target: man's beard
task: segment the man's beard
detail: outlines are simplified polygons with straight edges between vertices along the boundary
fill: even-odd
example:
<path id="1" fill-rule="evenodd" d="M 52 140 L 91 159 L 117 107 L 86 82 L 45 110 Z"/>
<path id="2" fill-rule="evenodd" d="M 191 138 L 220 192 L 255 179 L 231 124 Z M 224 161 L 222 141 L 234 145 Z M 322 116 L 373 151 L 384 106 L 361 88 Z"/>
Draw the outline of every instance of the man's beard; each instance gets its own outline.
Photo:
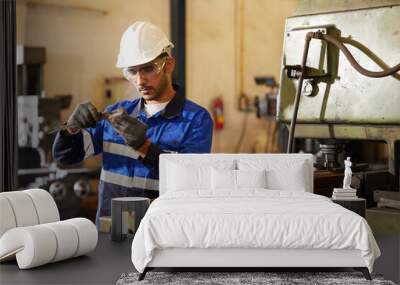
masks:
<path id="1" fill-rule="evenodd" d="M 158 85 L 156 88 L 153 88 L 154 92 L 153 94 L 142 94 L 142 95 L 145 100 L 157 100 L 161 98 L 165 92 L 167 88 L 168 84 L 168 78 L 166 74 L 164 72 L 163 76 Z"/>

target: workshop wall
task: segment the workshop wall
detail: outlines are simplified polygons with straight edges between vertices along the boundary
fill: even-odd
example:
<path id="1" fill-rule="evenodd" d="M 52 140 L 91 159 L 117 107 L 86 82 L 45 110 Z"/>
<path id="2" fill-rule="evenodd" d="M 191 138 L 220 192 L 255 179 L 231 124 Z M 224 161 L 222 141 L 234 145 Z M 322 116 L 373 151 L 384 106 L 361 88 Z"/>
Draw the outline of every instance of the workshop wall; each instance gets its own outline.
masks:
<path id="1" fill-rule="evenodd" d="M 257 119 L 255 112 L 245 113 L 238 111 L 238 97 L 242 92 L 254 100 L 254 94 L 263 95 L 266 91 L 266 87 L 258 86 L 254 83 L 254 76 L 271 75 L 279 81 L 285 19 L 292 14 L 298 4 L 297 0 L 270 1 L 260 0 L 192 0 L 187 2 L 187 91 L 188 97 L 204 106 L 208 106 L 213 97 L 222 96 L 224 101 L 225 125 L 223 130 L 214 132 L 213 152 L 264 152 L 266 148 L 268 130 L 272 129 L 272 124 L 264 119 Z M 244 127 L 245 129 L 242 143 L 238 143 Z"/>
<path id="2" fill-rule="evenodd" d="M 26 15 L 25 44 L 31 46 L 45 46 L 47 54 L 47 62 L 44 69 L 44 86 L 48 95 L 61 94 L 73 94 L 73 99 L 70 109 L 63 114 L 66 119 L 72 110 L 79 102 L 87 100 L 93 102 L 100 110 L 113 100 L 106 99 L 104 81 L 106 77 L 119 77 L 123 75 L 115 66 L 119 48 L 120 36 L 129 25 L 138 20 L 150 21 L 161 27 L 169 34 L 169 2 L 164 0 L 151 0 L 147 1 L 131 0 L 35 0 L 25 1 L 27 9 Z M 127 89 L 130 84 L 126 84 Z"/>
<path id="3" fill-rule="evenodd" d="M 16 44 L 21 45 L 25 44 L 25 38 L 26 24 L 27 6 L 25 1 L 17 1 L 16 4 L 16 34 Z"/>
<path id="4" fill-rule="evenodd" d="M 254 82 L 254 76 L 273 75 L 279 81 L 279 75 L 285 18 L 291 15 L 297 6 L 298 0 L 267 1 L 262 0 L 187 0 L 187 39 L 186 94 L 188 98 L 209 109 L 212 98 L 223 96 L 225 112 L 225 129 L 215 132 L 213 144 L 213 152 L 264 152 L 268 130 L 272 125 L 264 119 L 257 119 L 254 112 L 246 113 L 238 111 L 238 95 L 244 93 L 254 100 L 254 95 L 262 95 L 267 90 L 262 86 L 257 86 Z M 88 99 L 101 109 L 110 102 L 105 96 L 104 78 L 121 76 L 120 72 L 115 66 L 120 37 L 127 26 L 137 20 L 147 20 L 161 27 L 169 35 L 169 0 L 140 1 L 136 0 L 22 0 L 17 3 L 17 42 L 31 46 L 45 46 L 47 53 L 47 62 L 44 69 L 46 94 L 50 96 L 57 94 L 73 94 L 72 108 L 62 113 L 65 120 L 77 103 Z M 239 146 L 239 140 L 245 125 L 244 139 Z"/>

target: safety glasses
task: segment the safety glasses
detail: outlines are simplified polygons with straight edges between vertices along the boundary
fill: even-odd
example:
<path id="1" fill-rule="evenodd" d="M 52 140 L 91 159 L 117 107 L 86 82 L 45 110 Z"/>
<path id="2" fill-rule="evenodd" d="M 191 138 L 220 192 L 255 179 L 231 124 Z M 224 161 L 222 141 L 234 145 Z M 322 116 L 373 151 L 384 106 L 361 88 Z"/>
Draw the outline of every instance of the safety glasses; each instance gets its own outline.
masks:
<path id="1" fill-rule="evenodd" d="M 126 68 L 122 71 L 125 77 L 128 81 L 136 81 L 139 74 L 144 77 L 148 79 L 153 79 L 158 76 L 163 69 L 168 59 L 168 57 L 163 57 L 161 59 L 148 64 L 146 64 L 140 67 L 134 67 Z"/>

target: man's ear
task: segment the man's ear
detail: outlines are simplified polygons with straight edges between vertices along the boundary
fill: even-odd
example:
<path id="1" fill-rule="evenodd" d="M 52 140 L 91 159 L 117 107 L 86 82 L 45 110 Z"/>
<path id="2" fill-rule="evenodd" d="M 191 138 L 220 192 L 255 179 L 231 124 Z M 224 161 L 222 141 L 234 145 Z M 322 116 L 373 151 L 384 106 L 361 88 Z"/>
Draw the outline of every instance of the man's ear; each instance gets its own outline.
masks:
<path id="1" fill-rule="evenodd" d="M 167 73 L 172 74 L 173 71 L 175 67 L 175 59 L 172 57 L 168 57 L 166 64 L 166 69 Z"/>

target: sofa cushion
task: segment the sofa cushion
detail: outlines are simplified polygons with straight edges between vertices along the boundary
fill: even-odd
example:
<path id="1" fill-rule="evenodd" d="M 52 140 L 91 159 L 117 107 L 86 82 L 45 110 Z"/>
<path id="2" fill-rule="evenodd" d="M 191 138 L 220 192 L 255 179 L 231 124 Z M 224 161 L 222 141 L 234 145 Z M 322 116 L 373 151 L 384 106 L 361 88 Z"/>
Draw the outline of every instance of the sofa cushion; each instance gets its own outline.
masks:
<path id="1" fill-rule="evenodd" d="M 9 201 L 5 196 L 1 195 L 0 196 L 0 237 L 6 232 L 11 229 L 16 227 L 17 226 L 15 218 L 12 207 Z"/>
<path id="2" fill-rule="evenodd" d="M 2 218 L 0 222 L 0 237 L 8 230 L 15 227 L 27 226 L 58 221 L 60 220 L 58 209 L 52 196 L 46 191 L 42 189 L 30 189 L 28 190 L 4 192 L 0 193 L 0 215 Z"/>
<path id="3" fill-rule="evenodd" d="M 77 250 L 79 241 L 78 232 L 73 229 L 69 223 L 63 222 L 55 222 L 51 223 L 43 224 L 43 226 L 49 228 L 55 236 L 57 243 L 57 247 L 55 255 L 50 262 L 55 262 L 63 260 L 74 256 Z"/>
<path id="4" fill-rule="evenodd" d="M 29 189 L 21 192 L 29 195 L 32 200 L 35 207 L 36 212 L 38 216 L 38 220 L 39 224 L 55 222 L 60 220 L 59 212 L 56 204 L 53 198 L 50 193 L 42 189 Z"/>
<path id="5" fill-rule="evenodd" d="M 7 199 L 13 211 L 13 215 L 15 219 L 17 227 L 26 226 L 30 226 L 35 225 L 39 223 L 39 219 L 33 201 L 30 196 L 22 191 L 13 191 L 11 192 L 4 192 L 0 193 L 1 196 Z"/>

